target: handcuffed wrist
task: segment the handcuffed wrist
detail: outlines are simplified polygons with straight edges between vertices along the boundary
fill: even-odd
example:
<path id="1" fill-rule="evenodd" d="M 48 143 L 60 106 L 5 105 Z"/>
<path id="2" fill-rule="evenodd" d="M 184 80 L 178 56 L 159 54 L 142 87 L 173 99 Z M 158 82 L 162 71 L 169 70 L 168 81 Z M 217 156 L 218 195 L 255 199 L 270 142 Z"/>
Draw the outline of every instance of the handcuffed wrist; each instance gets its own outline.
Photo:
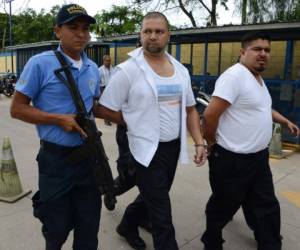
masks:
<path id="1" fill-rule="evenodd" d="M 205 144 L 194 144 L 195 147 L 204 147 L 202 148 L 207 149 L 208 146 Z"/>

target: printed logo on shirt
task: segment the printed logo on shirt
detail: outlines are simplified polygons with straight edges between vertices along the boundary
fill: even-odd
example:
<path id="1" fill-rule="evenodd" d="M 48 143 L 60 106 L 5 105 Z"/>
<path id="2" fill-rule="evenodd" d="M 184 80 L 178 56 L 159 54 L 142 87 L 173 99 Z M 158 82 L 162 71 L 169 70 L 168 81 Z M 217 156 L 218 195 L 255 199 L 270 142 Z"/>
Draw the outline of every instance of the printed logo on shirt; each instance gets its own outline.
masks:
<path id="1" fill-rule="evenodd" d="M 97 92 L 96 91 L 96 83 L 95 79 L 90 79 L 88 83 L 89 85 L 90 91 L 93 93 Z"/>
<path id="2" fill-rule="evenodd" d="M 158 99 L 159 103 L 163 103 L 169 105 L 177 105 L 180 103 L 182 94 L 182 85 L 180 84 L 159 84 L 161 85 L 157 85 L 158 97 Z"/>

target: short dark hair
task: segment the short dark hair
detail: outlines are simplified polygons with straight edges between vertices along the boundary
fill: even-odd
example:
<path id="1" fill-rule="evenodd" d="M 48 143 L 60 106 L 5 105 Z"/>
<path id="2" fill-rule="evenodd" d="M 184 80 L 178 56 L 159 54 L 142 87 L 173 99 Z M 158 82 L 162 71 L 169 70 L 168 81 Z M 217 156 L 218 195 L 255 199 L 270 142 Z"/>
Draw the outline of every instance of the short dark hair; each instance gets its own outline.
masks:
<path id="1" fill-rule="evenodd" d="M 246 48 L 251 42 L 258 39 L 267 40 L 270 42 L 271 42 L 271 38 L 270 37 L 267 33 L 259 31 L 257 32 L 251 32 L 247 33 L 242 37 L 241 42 L 241 46 L 242 48 Z"/>
<path id="2" fill-rule="evenodd" d="M 152 12 L 148 12 L 143 18 L 142 24 L 144 20 L 154 18 L 160 18 L 164 20 L 166 23 L 168 31 L 169 29 L 169 22 L 167 18 L 163 13 L 154 11 Z"/>

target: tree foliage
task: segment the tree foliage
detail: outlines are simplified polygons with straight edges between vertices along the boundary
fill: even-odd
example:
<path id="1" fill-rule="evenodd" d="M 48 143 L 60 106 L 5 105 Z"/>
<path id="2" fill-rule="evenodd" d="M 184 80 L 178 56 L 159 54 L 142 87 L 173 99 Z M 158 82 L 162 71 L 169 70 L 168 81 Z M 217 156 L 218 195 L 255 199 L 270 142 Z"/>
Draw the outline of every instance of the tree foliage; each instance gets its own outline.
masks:
<path id="1" fill-rule="evenodd" d="M 293 21 L 300 20 L 300 0 L 238 0 L 238 9 L 243 11 L 241 13 L 242 19 L 242 23 L 259 23 L 277 21 Z"/>
<path id="2" fill-rule="evenodd" d="M 12 31 L 13 45 L 46 41 L 55 39 L 53 31 L 53 27 L 55 23 L 55 17 L 57 14 L 60 7 L 56 5 L 48 12 L 42 9 L 39 13 L 30 8 L 17 15 L 12 15 Z M 91 30 L 98 35 L 104 34 L 106 35 L 125 34 L 137 32 L 141 23 L 143 16 L 142 12 L 137 8 L 132 8 L 125 6 L 113 6 L 111 11 L 102 11 L 102 13 L 95 16 L 97 23 L 91 27 Z M 9 26 L 8 22 L 9 16 L 5 13 L 0 13 L 0 44 L 1 48 L 5 47 L 9 45 Z"/>
<path id="3" fill-rule="evenodd" d="M 9 28 L 8 23 L 8 15 L 4 13 L 0 13 L 0 37 L 1 41 L 0 45 L 1 47 L 2 48 L 9 44 L 8 33 Z"/>
<path id="4" fill-rule="evenodd" d="M 274 15 L 271 15 L 271 20 L 282 21 L 291 21 L 300 20 L 300 0 L 273 0 L 274 10 L 275 10 L 272 14 Z"/>
<path id="5" fill-rule="evenodd" d="M 217 25 L 217 7 L 219 4 L 227 10 L 228 10 L 227 4 L 228 0 L 133 0 L 133 3 L 145 7 L 149 7 L 153 10 L 160 10 L 164 11 L 174 9 L 180 10 L 182 12 L 188 17 L 193 27 L 199 26 L 199 22 L 196 17 L 203 13 L 198 10 L 204 10 L 204 19 L 208 21 L 206 25 L 213 25 L 213 26 Z"/>
<path id="6" fill-rule="evenodd" d="M 53 40 L 54 38 L 53 32 L 53 28 L 55 21 L 55 17 L 59 9 L 59 5 L 55 5 L 50 11 L 46 13 L 43 9 L 38 13 L 34 10 L 29 8 L 24 11 L 18 15 L 12 15 L 12 35 L 13 45 L 38 42 L 42 41 Z M 1 46 L 2 48 L 9 45 L 9 33 L 8 14 L 0 14 L 0 30 Z"/>
<path id="7" fill-rule="evenodd" d="M 204 19 L 208 21 L 208 25 L 217 25 L 217 6 L 222 5 L 226 10 L 228 0 L 131 0 L 133 7 L 113 5 L 111 11 L 103 11 L 95 16 L 97 23 L 92 27 L 92 31 L 99 36 L 106 36 L 118 34 L 125 34 L 134 33 L 139 30 L 143 15 L 140 9 L 142 8 L 148 11 L 165 11 L 176 10 L 185 14 L 189 19 L 193 27 L 199 26 L 199 16 L 202 15 Z M 48 13 L 43 10 L 38 13 L 32 9 L 28 9 L 17 15 L 12 15 L 12 35 L 13 45 L 51 40 L 55 39 L 53 33 L 54 19 L 60 7 L 56 4 Z M 242 19 L 242 23 L 257 23 L 275 21 L 289 21 L 300 20 L 300 0 L 236 0 L 238 11 L 241 12 Z M 9 45 L 9 29 L 8 14 L 4 13 L 0 13 L 0 44 L 1 48 Z"/>
<path id="8" fill-rule="evenodd" d="M 128 34 L 137 32 L 140 26 L 143 16 L 142 12 L 136 8 L 132 8 L 125 6 L 117 6 L 113 5 L 111 10 L 107 11 L 103 10 L 99 15 L 99 13 L 95 15 L 96 23 L 97 24 L 92 27 L 92 31 L 99 36 L 106 36 L 120 34 Z"/>
<path id="9" fill-rule="evenodd" d="M 14 44 L 31 43 L 41 41 L 49 40 L 53 39 L 53 33 L 54 17 L 49 13 L 45 13 L 43 9 L 40 13 L 36 13 L 33 9 L 28 9 L 19 15 L 15 17 L 13 26 L 14 40 Z"/>

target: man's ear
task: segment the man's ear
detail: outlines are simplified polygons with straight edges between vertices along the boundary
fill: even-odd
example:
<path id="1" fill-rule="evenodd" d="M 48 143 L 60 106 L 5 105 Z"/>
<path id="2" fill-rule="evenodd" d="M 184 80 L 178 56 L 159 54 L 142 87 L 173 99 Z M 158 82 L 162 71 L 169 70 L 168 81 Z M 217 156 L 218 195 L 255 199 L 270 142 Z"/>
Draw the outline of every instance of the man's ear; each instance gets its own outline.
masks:
<path id="1" fill-rule="evenodd" d="M 54 34 L 57 39 L 60 39 L 60 30 L 61 28 L 60 27 L 56 25 L 53 30 Z"/>
<path id="2" fill-rule="evenodd" d="M 244 48 L 240 48 L 240 55 L 243 55 L 245 53 L 245 49 Z"/>

